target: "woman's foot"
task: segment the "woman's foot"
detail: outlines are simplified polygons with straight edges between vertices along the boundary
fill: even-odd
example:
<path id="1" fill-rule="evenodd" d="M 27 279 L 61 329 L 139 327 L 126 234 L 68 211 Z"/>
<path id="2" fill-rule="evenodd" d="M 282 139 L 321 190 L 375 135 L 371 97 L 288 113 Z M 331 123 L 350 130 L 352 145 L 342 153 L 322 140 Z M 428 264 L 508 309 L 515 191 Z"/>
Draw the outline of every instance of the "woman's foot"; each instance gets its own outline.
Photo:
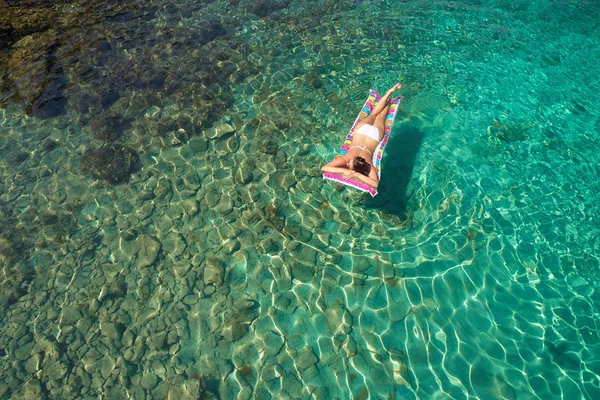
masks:
<path id="1" fill-rule="evenodd" d="M 392 92 L 398 90 L 402 88 L 402 84 L 398 83 L 397 83 L 389 90 Z"/>

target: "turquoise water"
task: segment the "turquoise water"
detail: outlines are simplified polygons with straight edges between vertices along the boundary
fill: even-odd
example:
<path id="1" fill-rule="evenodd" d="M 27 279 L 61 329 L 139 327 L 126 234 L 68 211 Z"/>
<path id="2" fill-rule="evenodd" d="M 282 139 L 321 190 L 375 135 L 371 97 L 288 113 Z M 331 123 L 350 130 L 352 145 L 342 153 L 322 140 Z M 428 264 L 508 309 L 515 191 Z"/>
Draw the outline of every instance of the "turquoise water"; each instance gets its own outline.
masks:
<path id="1" fill-rule="evenodd" d="M 505 399 L 600 398 L 600 276 L 598 146 L 600 131 L 599 3 L 591 1 L 504 2 L 335 1 L 158 1 L 150 5 L 133 1 L 89 5 L 57 4 L 55 23 L 3 49 L 0 127 L 0 398 L 67 398 L 377 399 Z M 322 180 L 319 167 L 333 157 L 371 87 L 383 91 L 399 80 L 404 98 L 383 161 L 380 194 L 374 198 Z"/>

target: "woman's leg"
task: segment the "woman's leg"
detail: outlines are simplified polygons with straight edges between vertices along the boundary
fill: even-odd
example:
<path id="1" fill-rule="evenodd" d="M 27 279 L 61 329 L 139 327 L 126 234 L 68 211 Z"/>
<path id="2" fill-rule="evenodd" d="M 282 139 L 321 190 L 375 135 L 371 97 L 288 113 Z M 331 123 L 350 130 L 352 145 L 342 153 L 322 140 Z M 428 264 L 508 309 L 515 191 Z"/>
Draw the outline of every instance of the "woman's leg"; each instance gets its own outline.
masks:
<path id="1" fill-rule="evenodd" d="M 385 130 L 385 120 L 388 114 L 390 105 L 386 105 L 388 106 L 384 108 L 382 112 L 381 112 L 377 115 L 373 124 L 378 130 L 379 132 L 379 141 L 381 141 L 383 137 Z"/>
<path id="2" fill-rule="evenodd" d="M 372 112 L 371 114 L 364 119 L 358 122 L 354 128 L 354 131 L 358 130 L 358 129 L 367 124 L 374 124 L 376 117 Z"/>
<path id="3" fill-rule="evenodd" d="M 394 91 L 399 89 L 403 86 L 399 83 L 397 83 L 384 94 L 379 101 L 375 106 L 369 116 L 356 124 L 355 130 L 361 127 L 366 124 L 370 124 L 375 126 L 375 122 L 378 116 L 381 115 L 385 118 L 389 110 L 389 106 L 388 102 L 391 95 Z M 381 113 L 385 110 L 385 113 Z M 382 132 L 383 130 L 379 131 Z"/>
<path id="4" fill-rule="evenodd" d="M 372 115 L 376 117 L 385 109 L 389 107 L 389 106 L 388 102 L 390 97 L 393 92 L 401 88 L 403 86 L 399 83 L 395 85 L 386 92 L 381 98 L 372 111 L 371 114 Z M 384 114 L 387 115 L 387 112 Z"/>

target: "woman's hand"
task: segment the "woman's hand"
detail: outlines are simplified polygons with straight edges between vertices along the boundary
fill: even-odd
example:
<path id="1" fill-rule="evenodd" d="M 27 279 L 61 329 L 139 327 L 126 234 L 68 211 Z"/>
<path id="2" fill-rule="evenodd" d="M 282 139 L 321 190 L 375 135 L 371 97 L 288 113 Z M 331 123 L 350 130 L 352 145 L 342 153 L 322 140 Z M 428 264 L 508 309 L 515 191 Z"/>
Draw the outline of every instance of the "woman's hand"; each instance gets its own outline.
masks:
<path id="1" fill-rule="evenodd" d="M 358 177 L 358 173 L 356 171 L 348 170 L 341 175 L 346 179 L 355 179 L 355 181 Z"/>

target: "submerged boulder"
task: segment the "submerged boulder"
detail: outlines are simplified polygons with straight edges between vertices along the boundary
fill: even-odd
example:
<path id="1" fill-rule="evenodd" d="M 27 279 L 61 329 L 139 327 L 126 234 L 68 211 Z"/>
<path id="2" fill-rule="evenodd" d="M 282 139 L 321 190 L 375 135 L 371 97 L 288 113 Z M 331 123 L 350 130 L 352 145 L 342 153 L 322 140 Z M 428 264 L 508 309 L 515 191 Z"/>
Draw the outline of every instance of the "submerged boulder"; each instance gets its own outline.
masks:
<path id="1" fill-rule="evenodd" d="M 219 37 L 223 36 L 227 34 L 227 32 L 223 26 L 217 21 L 210 21 L 200 28 L 200 36 L 199 41 L 201 45 L 212 41 Z"/>
<path id="2" fill-rule="evenodd" d="M 262 0 L 253 4 L 247 8 L 247 11 L 261 18 L 269 17 L 272 13 L 279 11 L 287 7 L 288 2 L 280 0 L 281 1 L 267 0 Z"/>
<path id="3" fill-rule="evenodd" d="M 89 124 L 93 134 L 97 138 L 109 142 L 113 142 L 119 140 L 122 136 L 124 132 L 131 128 L 131 121 L 123 116 L 111 111 L 109 111 L 92 118 Z"/>
<path id="4" fill-rule="evenodd" d="M 36 2 L 17 1 L 13 0 L 4 1 L 0 0 L 0 48 L 10 48 L 10 46 L 24 36 L 32 34 L 36 32 L 42 32 L 48 29 L 52 25 L 52 21 L 56 18 L 56 13 L 52 8 L 48 8 L 45 4 L 32 4 Z M 36 3 L 42 3 L 41 1 Z"/>
<path id="5" fill-rule="evenodd" d="M 18 101 L 23 104 L 28 114 L 42 118 L 49 118 L 64 114 L 66 101 L 63 91 L 66 81 L 61 67 L 57 66 L 55 62 L 55 53 L 58 46 L 57 33 L 51 29 L 43 33 L 38 33 L 25 37 L 15 44 L 13 53 L 8 61 L 6 76 L 10 86 L 14 88 Z"/>
<path id="6" fill-rule="evenodd" d="M 488 128 L 489 132 L 496 137 L 501 140 L 505 142 L 512 142 L 523 141 L 528 138 L 529 131 L 534 125 L 531 123 L 527 123 L 523 122 L 514 124 L 503 124 L 499 122 L 495 121 L 493 125 Z"/>
<path id="7" fill-rule="evenodd" d="M 127 147 L 117 144 L 102 147 L 98 149 L 86 151 L 80 158 L 80 168 L 84 175 L 97 179 L 102 179 L 114 184 L 121 183 L 127 181 L 134 168 L 135 164 L 139 159 L 138 153 Z"/>

